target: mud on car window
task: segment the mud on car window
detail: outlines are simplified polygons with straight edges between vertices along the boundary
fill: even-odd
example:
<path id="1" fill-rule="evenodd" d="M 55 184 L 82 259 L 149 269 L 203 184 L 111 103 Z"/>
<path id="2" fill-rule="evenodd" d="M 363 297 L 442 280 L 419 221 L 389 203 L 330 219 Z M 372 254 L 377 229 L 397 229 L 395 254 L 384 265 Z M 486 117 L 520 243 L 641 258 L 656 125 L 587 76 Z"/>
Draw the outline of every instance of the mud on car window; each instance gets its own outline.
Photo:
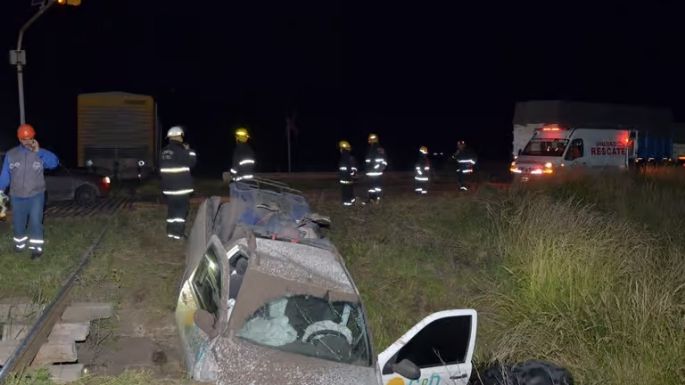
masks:
<path id="1" fill-rule="evenodd" d="M 247 319 L 238 332 L 238 336 L 253 343 L 288 352 L 344 363 L 366 366 L 371 364 L 366 324 L 359 304 L 342 301 L 330 302 L 325 299 L 307 295 L 294 295 L 279 298 L 266 303 Z"/>

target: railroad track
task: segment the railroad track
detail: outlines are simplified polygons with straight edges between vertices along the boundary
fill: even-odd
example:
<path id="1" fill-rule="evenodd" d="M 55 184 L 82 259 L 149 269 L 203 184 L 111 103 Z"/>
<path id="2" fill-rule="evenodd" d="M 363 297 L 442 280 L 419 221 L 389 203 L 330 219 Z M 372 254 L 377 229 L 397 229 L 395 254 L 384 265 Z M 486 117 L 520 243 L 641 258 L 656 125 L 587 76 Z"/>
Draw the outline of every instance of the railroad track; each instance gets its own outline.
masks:
<path id="1" fill-rule="evenodd" d="M 47 206 L 45 210 L 45 216 L 52 217 L 88 217 L 100 215 L 111 215 L 122 209 L 132 209 L 134 200 L 128 197 L 118 197 L 116 198 L 110 198 L 102 199 L 91 205 L 85 206 L 80 205 L 73 201 L 63 202 L 54 202 Z"/>
<path id="2" fill-rule="evenodd" d="M 111 222 L 107 222 L 90 246 L 81 254 L 79 261 L 76 267 L 64 282 L 57 294 L 51 303 L 47 305 L 35 322 L 10 356 L 0 370 L 0 385 L 6 383 L 14 373 L 22 373 L 29 367 L 41 348 L 46 342 L 55 325 L 59 321 L 68 305 L 68 297 L 74 285 L 78 280 L 87 265 L 88 265 L 95 250 L 100 244 L 109 228 Z M 111 213 L 114 213 L 123 207 L 121 204 Z"/>

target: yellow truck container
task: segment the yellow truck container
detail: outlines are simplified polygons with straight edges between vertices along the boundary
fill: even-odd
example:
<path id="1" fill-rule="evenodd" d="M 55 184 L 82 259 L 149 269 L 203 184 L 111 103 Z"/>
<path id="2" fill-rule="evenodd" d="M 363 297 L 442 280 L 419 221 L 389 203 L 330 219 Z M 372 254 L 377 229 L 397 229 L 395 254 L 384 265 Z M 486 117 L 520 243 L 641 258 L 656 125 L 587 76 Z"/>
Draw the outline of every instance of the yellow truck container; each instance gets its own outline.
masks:
<path id="1" fill-rule="evenodd" d="M 78 166 L 91 168 L 98 172 L 120 179 L 131 179 L 145 177 L 154 170 L 159 147 L 157 131 L 156 104 L 151 96 L 120 92 L 84 93 L 78 96 Z"/>

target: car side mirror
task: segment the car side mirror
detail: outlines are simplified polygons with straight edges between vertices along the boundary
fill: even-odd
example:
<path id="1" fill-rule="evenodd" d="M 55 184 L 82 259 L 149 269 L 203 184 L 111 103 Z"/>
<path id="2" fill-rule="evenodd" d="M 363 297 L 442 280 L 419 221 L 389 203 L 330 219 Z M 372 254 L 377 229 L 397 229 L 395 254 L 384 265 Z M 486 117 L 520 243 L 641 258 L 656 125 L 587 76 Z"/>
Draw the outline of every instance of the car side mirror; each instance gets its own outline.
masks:
<path id="1" fill-rule="evenodd" d="M 216 319 L 214 315 L 203 309 L 198 309 L 193 316 L 195 325 L 197 326 L 211 339 L 218 335 L 218 331 L 216 327 Z"/>
<path id="2" fill-rule="evenodd" d="M 392 368 L 395 373 L 399 374 L 404 377 L 411 380 L 418 380 L 421 376 L 421 372 L 419 367 L 411 361 L 407 359 L 404 359 L 398 363 L 393 364 Z"/>

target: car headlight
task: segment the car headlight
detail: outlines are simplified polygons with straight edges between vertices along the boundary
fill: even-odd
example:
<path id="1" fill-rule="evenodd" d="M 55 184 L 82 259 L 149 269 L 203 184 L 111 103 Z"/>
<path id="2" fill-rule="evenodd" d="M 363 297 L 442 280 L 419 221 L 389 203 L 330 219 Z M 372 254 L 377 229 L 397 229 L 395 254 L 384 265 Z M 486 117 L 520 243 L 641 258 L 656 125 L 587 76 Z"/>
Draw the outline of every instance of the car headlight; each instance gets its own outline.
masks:
<path id="1" fill-rule="evenodd" d="M 145 166 L 145 161 L 141 160 L 138 161 L 138 166 L 141 167 Z"/>

